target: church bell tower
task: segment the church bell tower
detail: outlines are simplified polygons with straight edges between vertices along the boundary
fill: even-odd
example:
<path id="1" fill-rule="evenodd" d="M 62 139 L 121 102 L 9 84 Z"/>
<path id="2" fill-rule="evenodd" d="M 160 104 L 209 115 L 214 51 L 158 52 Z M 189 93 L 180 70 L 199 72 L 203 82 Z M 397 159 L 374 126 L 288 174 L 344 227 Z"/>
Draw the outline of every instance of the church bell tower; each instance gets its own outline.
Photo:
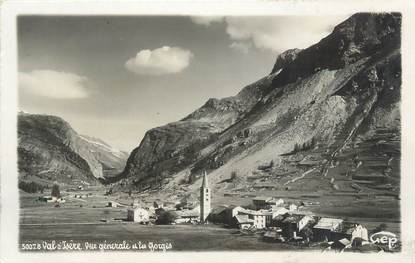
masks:
<path id="1" fill-rule="evenodd" d="M 203 177 L 203 180 L 202 185 L 200 188 L 200 222 L 202 223 L 206 223 L 206 220 L 211 210 L 211 189 L 209 188 L 207 174 L 205 170 Z"/>

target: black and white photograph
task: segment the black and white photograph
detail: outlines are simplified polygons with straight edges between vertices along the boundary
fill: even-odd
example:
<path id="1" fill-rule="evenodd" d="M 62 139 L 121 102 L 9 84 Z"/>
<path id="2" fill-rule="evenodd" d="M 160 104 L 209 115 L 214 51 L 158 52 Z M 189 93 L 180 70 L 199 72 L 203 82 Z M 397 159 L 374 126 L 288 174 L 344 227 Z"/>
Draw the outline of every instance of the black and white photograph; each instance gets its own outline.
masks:
<path id="1" fill-rule="evenodd" d="M 15 178 L 18 208 L 16 249 L 19 253 L 56 254 L 67 252 L 133 252 L 137 255 L 147 252 L 308 252 L 316 254 L 401 254 L 403 244 L 401 179 L 402 117 L 402 21 L 405 14 L 394 10 L 364 11 L 327 14 L 222 15 L 174 14 L 165 15 L 75 14 L 19 14 L 16 18 L 16 107 L 13 112 L 16 123 L 16 173 Z M 2 210 L 7 212 L 7 204 L 2 202 Z"/>

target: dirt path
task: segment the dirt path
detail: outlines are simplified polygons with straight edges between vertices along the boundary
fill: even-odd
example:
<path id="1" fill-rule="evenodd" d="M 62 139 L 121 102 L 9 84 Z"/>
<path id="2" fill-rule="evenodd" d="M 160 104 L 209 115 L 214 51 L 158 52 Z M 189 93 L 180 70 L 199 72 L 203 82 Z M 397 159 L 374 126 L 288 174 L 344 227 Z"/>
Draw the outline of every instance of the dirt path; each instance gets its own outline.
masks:
<path id="1" fill-rule="evenodd" d="M 313 168 L 305 172 L 298 177 L 294 178 L 293 179 L 288 181 L 285 183 L 283 184 L 286 185 L 290 183 L 292 183 L 303 178 L 304 177 L 308 174 L 315 170 L 317 168 Z"/>

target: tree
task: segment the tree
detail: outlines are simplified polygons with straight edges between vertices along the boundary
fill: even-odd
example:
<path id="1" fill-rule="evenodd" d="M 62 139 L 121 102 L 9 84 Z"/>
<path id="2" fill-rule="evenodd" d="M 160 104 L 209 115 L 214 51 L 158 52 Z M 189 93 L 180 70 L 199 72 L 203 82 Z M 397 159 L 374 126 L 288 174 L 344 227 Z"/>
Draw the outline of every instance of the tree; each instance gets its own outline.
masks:
<path id="1" fill-rule="evenodd" d="M 60 196 L 60 189 L 58 184 L 54 184 L 51 191 L 51 195 L 52 197 L 56 197 L 59 198 Z"/>
<path id="2" fill-rule="evenodd" d="M 157 224 L 165 225 L 168 224 L 172 224 L 175 220 L 177 218 L 177 214 L 172 211 L 163 211 L 165 212 L 161 212 L 157 218 L 156 223 Z"/>
<path id="3" fill-rule="evenodd" d="M 237 178 L 237 174 L 236 171 L 232 171 L 231 174 L 230 182 L 231 181 L 232 181 L 236 179 Z"/>

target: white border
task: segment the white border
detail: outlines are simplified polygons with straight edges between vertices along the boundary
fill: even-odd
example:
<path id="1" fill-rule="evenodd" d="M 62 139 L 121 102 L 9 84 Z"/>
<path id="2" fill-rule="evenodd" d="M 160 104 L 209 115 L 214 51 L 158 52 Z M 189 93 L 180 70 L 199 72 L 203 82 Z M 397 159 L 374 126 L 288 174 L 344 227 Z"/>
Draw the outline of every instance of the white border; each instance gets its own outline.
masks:
<path id="1" fill-rule="evenodd" d="M 294 262 L 368 262 L 415 262 L 415 207 L 411 201 L 415 201 L 414 187 L 415 183 L 415 161 L 414 157 L 415 141 L 415 123 L 413 102 L 415 98 L 414 74 L 415 70 L 414 43 L 415 7 L 414 1 L 372 1 L 368 0 L 322 1 L 313 0 L 305 1 L 209 1 L 162 1 L 157 1 L 58 1 L 6 1 L 1 8 L 1 81 L 0 104 L 1 109 L 0 128 L 1 209 L 0 244 L 0 262 L 8 262 L 85 262 L 138 262 L 158 262 L 162 261 L 177 262 L 209 262 L 216 261 L 239 262 L 271 262 L 275 261 Z M 392 254 L 361 254 L 345 253 L 341 254 L 312 252 L 192 252 L 150 253 L 126 252 L 34 253 L 19 253 L 18 248 L 18 210 L 17 171 L 16 163 L 17 157 L 16 119 L 17 105 L 17 63 L 16 16 L 25 14 L 50 15 L 207 15 L 268 15 L 345 14 L 369 11 L 373 12 L 392 11 L 402 12 L 403 20 L 402 56 L 403 61 L 402 114 L 402 199 L 401 204 L 403 249 L 402 253 Z"/>

